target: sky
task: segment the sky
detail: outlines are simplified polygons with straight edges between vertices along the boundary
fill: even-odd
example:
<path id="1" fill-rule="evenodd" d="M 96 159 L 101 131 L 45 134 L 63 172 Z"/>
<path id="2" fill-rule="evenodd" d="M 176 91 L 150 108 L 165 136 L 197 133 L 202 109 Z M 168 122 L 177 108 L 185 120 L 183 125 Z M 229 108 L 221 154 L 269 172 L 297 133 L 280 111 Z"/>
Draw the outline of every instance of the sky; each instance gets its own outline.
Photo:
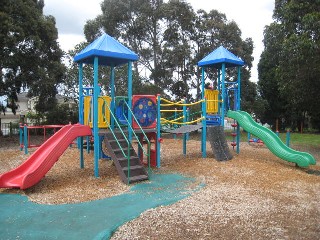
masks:
<path id="1" fill-rule="evenodd" d="M 262 44 L 264 27 L 272 22 L 272 17 L 274 6 L 274 0 L 218 0 L 187 0 L 195 10 L 202 9 L 206 10 L 208 12 L 213 9 L 225 14 L 228 20 L 230 21 L 234 20 L 238 25 L 242 33 L 241 39 L 252 38 L 254 43 L 254 48 L 253 55 L 254 59 L 253 66 L 251 70 L 251 81 L 256 82 L 258 79 L 257 66 L 261 54 L 263 50 L 263 42 Z M 54 16 L 56 20 L 56 26 L 58 30 L 60 47 L 65 51 L 73 49 L 75 45 L 85 40 L 83 32 L 83 28 L 87 20 L 93 19 L 101 13 L 100 4 L 103 0 L 45 0 L 44 14 Z"/>

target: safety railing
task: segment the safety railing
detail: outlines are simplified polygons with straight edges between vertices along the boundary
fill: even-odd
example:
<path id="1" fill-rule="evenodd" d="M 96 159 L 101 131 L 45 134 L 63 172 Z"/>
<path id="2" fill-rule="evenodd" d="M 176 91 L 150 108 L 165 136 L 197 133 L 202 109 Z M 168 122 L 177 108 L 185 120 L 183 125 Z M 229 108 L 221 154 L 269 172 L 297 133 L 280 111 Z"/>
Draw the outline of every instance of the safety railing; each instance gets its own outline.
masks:
<path id="1" fill-rule="evenodd" d="M 177 109 L 173 109 L 165 110 L 160 108 L 163 107 L 167 107 L 178 106 L 182 107 L 182 113 L 183 113 L 182 117 L 175 117 L 175 119 L 171 120 L 164 118 L 158 117 L 160 123 L 170 123 L 174 125 L 174 126 L 181 125 L 188 125 L 193 124 L 197 122 L 201 122 L 202 124 L 202 136 L 201 145 L 202 157 L 206 157 L 206 118 L 207 114 L 206 109 L 207 109 L 206 102 L 207 102 L 206 98 L 205 98 L 193 103 L 186 103 L 184 99 L 178 102 L 173 102 L 158 96 L 159 107 L 158 108 L 158 113 L 160 116 L 161 112 L 164 112 L 169 111 L 173 112 L 177 112 Z M 189 119 L 190 117 L 190 113 L 188 109 L 187 111 L 187 107 L 191 107 L 198 104 L 201 104 L 201 111 L 197 112 L 200 116 L 199 118 L 190 121 Z M 185 132 L 187 133 L 183 133 L 183 154 L 186 155 L 187 148 L 186 146 L 186 142 L 189 138 L 189 132 Z M 161 101 L 165 102 L 166 103 L 161 103 Z M 174 137 L 175 139 L 175 135 L 174 133 Z"/>
<path id="2" fill-rule="evenodd" d="M 111 128 L 109 122 L 107 123 L 109 129 L 116 141 L 119 148 L 126 159 L 127 159 L 128 163 L 128 177 L 127 175 L 128 181 L 128 185 L 130 181 L 130 149 L 132 145 L 132 144 L 127 137 L 122 128 L 124 125 L 119 123 L 119 122 L 116 116 L 115 116 L 108 103 L 104 98 L 103 100 L 103 110 L 105 113 L 107 109 L 108 110 L 114 122 L 124 138 L 127 143 L 128 147 L 128 154 L 125 154 L 124 150 L 121 145 L 116 136 L 114 129 Z M 141 143 L 139 138 L 130 124 L 129 123 L 126 127 L 130 128 L 130 129 L 135 137 L 139 146 L 142 150 L 144 154 L 148 157 L 148 173 L 150 173 L 151 166 L 150 165 L 150 152 L 151 144 L 145 133 L 142 128 L 139 124 L 132 111 L 128 105 L 126 101 L 124 101 L 125 104 L 135 120 L 145 138 L 147 142 L 147 153 L 144 149 Z M 124 118 L 125 118 L 127 122 L 129 122 L 126 116 L 124 114 Z"/>
<path id="3" fill-rule="evenodd" d="M 160 98 L 161 101 L 168 102 L 165 104 L 160 104 L 160 106 L 174 106 L 180 103 L 183 103 L 184 101 L 185 100 L 181 100 L 177 102 L 173 102 L 163 98 Z"/>
<path id="4" fill-rule="evenodd" d="M 168 103 L 169 104 L 160 104 L 160 106 L 191 106 L 202 103 L 203 102 L 205 101 L 203 99 L 193 103 L 183 103 L 184 100 L 182 100 L 178 102 L 173 102 L 163 98 L 160 98 L 161 101 L 164 101 Z"/>
<path id="5" fill-rule="evenodd" d="M 181 122 L 170 120 L 164 119 L 166 118 L 161 118 L 161 121 L 163 121 L 174 124 L 183 125 L 187 125 L 202 121 L 204 118 L 205 117 L 201 117 L 197 119 L 192 121 L 185 122 Z"/>
<path id="6" fill-rule="evenodd" d="M 151 145 L 150 141 L 144 131 L 131 109 L 126 101 L 124 101 L 125 104 L 128 109 L 128 110 L 131 114 L 131 115 L 135 121 L 140 130 L 144 137 L 144 138 L 147 142 L 147 154 L 145 151 L 143 147 L 143 145 L 140 141 L 139 138 L 132 127 L 132 125 L 128 124 L 128 126 L 134 135 L 140 148 L 147 157 L 148 165 L 148 172 L 150 173 L 151 168 L 150 163 L 150 159 Z M 128 118 L 124 115 L 124 117 L 128 123 L 130 123 L 129 122 Z"/>
<path id="7" fill-rule="evenodd" d="M 202 121 L 204 119 L 205 119 L 201 111 L 196 112 L 198 113 L 188 114 L 188 117 L 195 114 L 201 114 L 201 117 L 191 121 L 188 121 L 186 117 L 187 113 L 187 111 L 186 107 L 189 106 L 193 106 L 199 104 L 201 104 L 206 101 L 204 99 L 193 103 L 187 103 L 183 102 L 186 100 L 182 100 L 178 102 L 173 102 L 163 98 L 160 98 L 160 100 L 166 102 L 159 105 L 163 107 L 176 106 L 182 106 L 183 108 L 182 110 L 174 109 L 160 109 L 160 112 L 182 112 L 182 116 L 174 118 L 173 120 L 168 119 L 164 118 L 160 118 L 162 124 L 163 123 L 169 123 L 179 125 L 184 125 L 191 124 Z M 180 120 L 183 120 L 183 122 L 178 121 Z"/>
<path id="8" fill-rule="evenodd" d="M 107 122 L 108 127 L 114 138 L 119 148 L 123 155 L 127 160 L 128 168 L 128 175 L 127 173 L 128 185 L 130 182 L 130 153 L 131 143 L 128 139 L 126 135 L 123 131 L 113 112 L 110 107 L 108 103 L 103 98 L 103 108 L 107 108 L 109 110 L 110 114 L 110 116 L 114 119 L 114 123 L 118 126 L 119 129 L 121 134 L 126 142 L 128 147 L 127 152 L 127 154 L 126 154 L 117 137 L 114 131 L 110 126 L 110 122 Z"/>

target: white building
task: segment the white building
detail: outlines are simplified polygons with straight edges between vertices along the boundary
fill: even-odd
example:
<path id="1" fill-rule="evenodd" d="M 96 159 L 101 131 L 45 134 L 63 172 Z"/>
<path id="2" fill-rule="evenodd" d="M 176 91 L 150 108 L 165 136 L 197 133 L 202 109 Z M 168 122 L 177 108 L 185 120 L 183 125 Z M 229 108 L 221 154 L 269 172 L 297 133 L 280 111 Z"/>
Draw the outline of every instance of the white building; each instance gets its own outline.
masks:
<path id="1" fill-rule="evenodd" d="M 0 119 L 1 127 L 0 129 L 4 135 L 8 135 L 6 134 L 9 133 L 9 126 L 10 122 L 15 125 L 20 123 L 21 122 L 27 122 L 27 118 L 26 120 L 25 117 L 29 111 L 35 113 L 35 106 L 37 102 L 38 98 L 36 97 L 28 98 L 26 92 L 25 92 L 23 93 L 18 94 L 18 99 L 17 103 L 18 109 L 16 110 L 16 114 L 13 114 L 10 108 L 7 108 L 7 109 L 6 113 L 0 112 Z M 57 97 L 58 104 L 61 104 L 65 103 L 64 98 L 63 96 L 57 94 L 56 99 Z M 72 108 L 75 103 L 69 102 L 69 107 Z"/>
<path id="2" fill-rule="evenodd" d="M 26 115 L 29 110 L 28 105 L 29 98 L 27 97 L 27 93 L 22 93 L 18 94 L 18 102 L 17 100 L 18 109 L 16 110 L 16 114 L 13 114 L 11 110 L 12 109 L 7 108 L 7 110 L 4 115 L 4 113 L 2 112 L 0 112 L 0 116 L 1 122 L 2 124 L 7 123 L 11 123 L 9 122 L 15 123 L 19 123 L 20 121 L 21 116 L 22 116 Z"/>

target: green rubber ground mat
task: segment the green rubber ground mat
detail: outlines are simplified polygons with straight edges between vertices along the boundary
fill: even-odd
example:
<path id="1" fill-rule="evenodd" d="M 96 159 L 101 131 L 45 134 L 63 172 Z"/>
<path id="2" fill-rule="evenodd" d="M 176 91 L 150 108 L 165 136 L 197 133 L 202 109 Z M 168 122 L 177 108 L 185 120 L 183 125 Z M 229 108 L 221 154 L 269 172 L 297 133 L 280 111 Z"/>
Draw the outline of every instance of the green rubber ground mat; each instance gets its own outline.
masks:
<path id="1" fill-rule="evenodd" d="M 70 240 L 75 239 L 109 239 L 112 234 L 118 227 L 131 220 L 137 217 L 143 212 L 148 209 L 163 205 L 168 205 L 187 197 L 193 192 L 201 188 L 201 184 L 194 187 L 195 179 L 186 177 L 176 174 L 153 174 L 149 182 L 137 184 L 127 193 L 105 199 L 75 204 L 47 205 L 37 204 L 29 201 L 27 197 L 16 194 L 0 194 L 0 239 L 30 239 L 34 240 L 39 239 L 66 239 Z M 193 189 L 189 188 L 193 185 Z"/>

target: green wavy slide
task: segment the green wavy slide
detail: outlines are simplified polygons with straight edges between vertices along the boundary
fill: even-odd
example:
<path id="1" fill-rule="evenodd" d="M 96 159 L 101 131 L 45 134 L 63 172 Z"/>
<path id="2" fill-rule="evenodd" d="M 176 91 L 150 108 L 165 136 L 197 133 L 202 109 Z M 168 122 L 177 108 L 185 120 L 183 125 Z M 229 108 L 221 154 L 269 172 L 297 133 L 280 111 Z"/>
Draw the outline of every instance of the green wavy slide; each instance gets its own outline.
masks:
<path id="1" fill-rule="evenodd" d="M 273 132 L 267 128 L 262 126 L 255 122 L 252 118 L 247 112 L 241 111 L 233 111 L 229 110 L 227 113 L 227 116 L 236 120 L 243 129 L 253 134 L 262 140 L 271 152 L 278 157 L 289 162 L 295 163 L 300 167 L 307 167 L 310 165 L 315 165 L 316 161 L 314 157 L 309 153 L 297 151 L 285 145 L 277 135 Z"/>

